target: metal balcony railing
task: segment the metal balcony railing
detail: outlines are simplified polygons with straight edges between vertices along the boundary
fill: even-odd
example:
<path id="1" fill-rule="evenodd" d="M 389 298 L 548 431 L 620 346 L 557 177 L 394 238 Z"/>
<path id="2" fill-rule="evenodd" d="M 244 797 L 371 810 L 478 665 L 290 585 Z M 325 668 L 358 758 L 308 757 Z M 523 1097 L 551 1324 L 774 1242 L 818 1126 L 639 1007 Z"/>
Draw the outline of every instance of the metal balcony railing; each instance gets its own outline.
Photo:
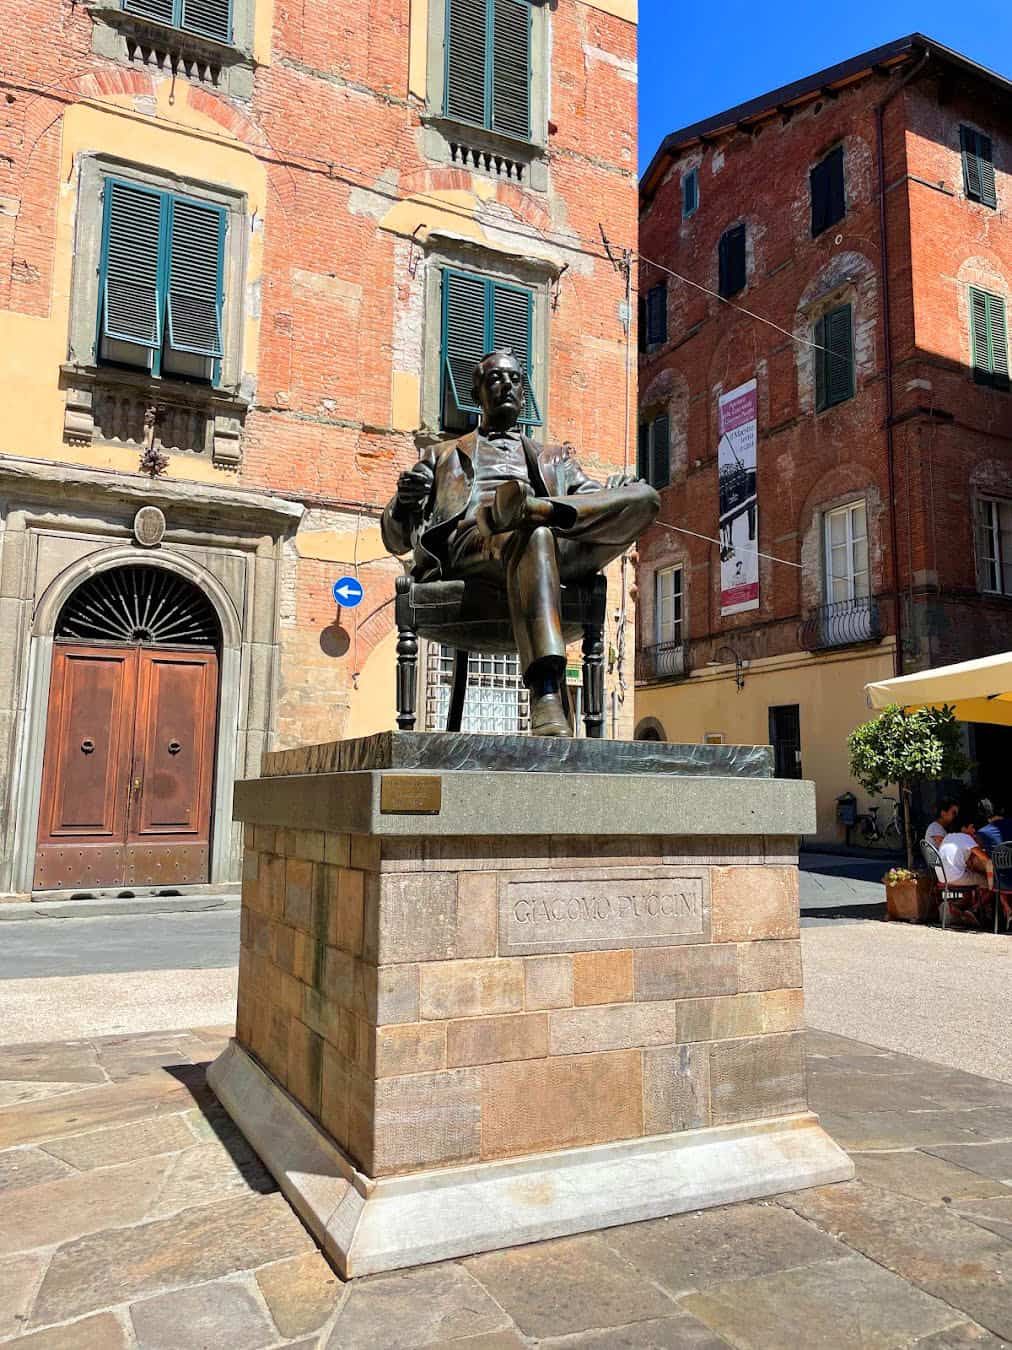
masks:
<path id="1" fill-rule="evenodd" d="M 685 644 L 678 642 L 666 642 L 642 648 L 637 655 L 636 670 L 636 679 L 646 682 L 653 682 L 685 676 L 688 667 Z"/>
<path id="2" fill-rule="evenodd" d="M 805 651 L 817 651 L 877 640 L 883 637 L 878 604 L 873 597 L 864 597 L 822 606 L 810 614 L 800 627 L 800 644 Z"/>

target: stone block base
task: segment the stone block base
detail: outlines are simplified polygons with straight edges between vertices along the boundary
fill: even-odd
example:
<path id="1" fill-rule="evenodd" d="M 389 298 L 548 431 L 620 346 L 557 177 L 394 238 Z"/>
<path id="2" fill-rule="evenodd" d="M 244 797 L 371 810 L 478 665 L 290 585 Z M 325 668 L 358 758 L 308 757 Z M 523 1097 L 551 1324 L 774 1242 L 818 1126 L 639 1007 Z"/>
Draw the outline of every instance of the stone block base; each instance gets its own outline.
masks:
<path id="1" fill-rule="evenodd" d="M 347 1278 L 437 1261 L 851 1179 L 854 1164 L 820 1127 L 816 1115 L 805 1112 L 741 1124 L 711 1127 L 379 1179 L 366 1177 L 303 1108 L 234 1041 L 209 1069 L 209 1083 L 341 1274 Z"/>

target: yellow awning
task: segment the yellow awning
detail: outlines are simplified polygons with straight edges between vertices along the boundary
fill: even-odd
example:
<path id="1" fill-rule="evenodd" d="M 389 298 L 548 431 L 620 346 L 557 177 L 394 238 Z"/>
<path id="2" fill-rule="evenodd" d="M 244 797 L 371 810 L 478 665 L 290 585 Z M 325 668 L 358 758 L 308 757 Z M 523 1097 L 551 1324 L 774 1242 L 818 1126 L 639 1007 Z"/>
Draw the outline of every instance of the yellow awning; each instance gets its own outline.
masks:
<path id="1" fill-rule="evenodd" d="M 1012 652 L 1001 654 L 865 685 L 869 706 L 875 710 L 896 704 L 908 710 L 916 708 L 950 706 L 958 720 L 1012 726 Z"/>

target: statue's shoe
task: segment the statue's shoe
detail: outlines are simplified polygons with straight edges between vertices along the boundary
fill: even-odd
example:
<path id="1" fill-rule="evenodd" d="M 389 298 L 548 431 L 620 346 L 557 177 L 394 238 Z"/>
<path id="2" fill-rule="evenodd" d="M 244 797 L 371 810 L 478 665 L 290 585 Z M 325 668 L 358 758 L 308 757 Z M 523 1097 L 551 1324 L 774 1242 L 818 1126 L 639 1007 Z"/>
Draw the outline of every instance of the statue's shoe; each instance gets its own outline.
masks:
<path id="1" fill-rule="evenodd" d="M 563 706 L 561 695 L 557 692 L 541 694 L 532 698 L 532 734 L 536 736 L 569 737 L 573 734 Z"/>

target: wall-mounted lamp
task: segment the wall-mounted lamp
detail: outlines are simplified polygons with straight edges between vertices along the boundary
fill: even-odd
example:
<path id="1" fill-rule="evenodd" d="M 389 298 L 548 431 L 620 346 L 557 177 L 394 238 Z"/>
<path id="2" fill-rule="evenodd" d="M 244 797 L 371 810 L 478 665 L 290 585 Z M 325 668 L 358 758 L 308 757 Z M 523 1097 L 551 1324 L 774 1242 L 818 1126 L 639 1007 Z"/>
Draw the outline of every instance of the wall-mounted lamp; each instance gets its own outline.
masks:
<path id="1" fill-rule="evenodd" d="M 738 692 L 744 688 L 746 664 L 733 648 L 725 644 L 715 651 L 714 658 L 720 658 L 726 654 L 734 664 L 735 670 L 735 681 Z M 714 659 L 707 662 L 707 667 L 716 667 L 726 663 L 718 659 Z"/>

